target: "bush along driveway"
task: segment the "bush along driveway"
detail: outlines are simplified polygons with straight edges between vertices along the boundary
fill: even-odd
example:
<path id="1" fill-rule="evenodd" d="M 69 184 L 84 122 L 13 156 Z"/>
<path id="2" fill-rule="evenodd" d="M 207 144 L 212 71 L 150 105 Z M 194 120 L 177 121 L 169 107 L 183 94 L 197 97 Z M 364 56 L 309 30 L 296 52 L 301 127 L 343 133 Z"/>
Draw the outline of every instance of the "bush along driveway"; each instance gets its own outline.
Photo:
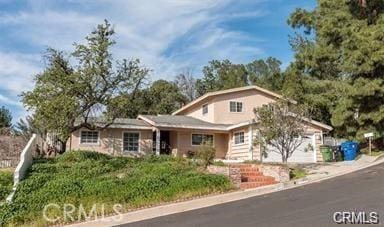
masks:
<path id="1" fill-rule="evenodd" d="M 11 224 L 15 225 L 24 224 L 44 225 L 58 223 L 67 223 L 85 219 L 96 208 L 92 218 L 105 216 L 129 211 L 135 209 L 160 203 L 231 190 L 233 186 L 227 177 L 207 173 L 199 169 L 194 163 L 184 159 L 178 159 L 166 156 L 150 156 L 142 158 L 114 157 L 94 152 L 77 151 L 66 153 L 56 158 L 37 160 L 30 170 L 26 179 L 20 183 L 13 203 L 0 207 L 0 226 Z M 72 210 L 71 215 L 65 216 L 63 210 Z"/>

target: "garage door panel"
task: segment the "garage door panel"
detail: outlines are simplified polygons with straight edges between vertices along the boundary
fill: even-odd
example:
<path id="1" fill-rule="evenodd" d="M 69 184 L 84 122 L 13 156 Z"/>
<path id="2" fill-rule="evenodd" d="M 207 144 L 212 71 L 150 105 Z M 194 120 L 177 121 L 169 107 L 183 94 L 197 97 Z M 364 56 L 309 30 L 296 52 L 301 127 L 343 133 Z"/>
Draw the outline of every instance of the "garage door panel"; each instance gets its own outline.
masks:
<path id="1" fill-rule="evenodd" d="M 313 148 L 315 147 L 313 143 L 312 135 L 307 135 L 309 136 L 305 136 L 303 143 L 295 150 L 290 158 L 288 158 L 288 162 L 305 163 L 315 162 L 314 161 L 314 149 L 308 149 L 310 145 L 311 144 Z M 276 150 L 275 148 L 271 146 L 267 146 L 267 157 L 264 157 L 263 161 L 266 162 L 282 162 L 281 155 L 280 153 L 275 152 Z"/>

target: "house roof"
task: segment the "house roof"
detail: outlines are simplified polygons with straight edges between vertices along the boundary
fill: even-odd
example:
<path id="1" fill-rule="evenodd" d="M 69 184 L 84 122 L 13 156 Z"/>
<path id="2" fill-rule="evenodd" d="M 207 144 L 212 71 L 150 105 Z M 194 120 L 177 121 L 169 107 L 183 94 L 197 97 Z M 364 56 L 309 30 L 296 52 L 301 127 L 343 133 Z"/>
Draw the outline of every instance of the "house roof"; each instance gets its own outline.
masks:
<path id="1" fill-rule="evenodd" d="M 150 124 L 143 120 L 137 119 L 121 118 L 117 118 L 113 121 L 114 122 L 107 127 L 112 128 L 132 129 L 152 129 L 152 127 Z M 89 121 L 97 125 L 98 124 L 105 124 L 107 121 L 103 118 L 93 118 Z"/>
<path id="2" fill-rule="evenodd" d="M 112 124 L 107 127 L 111 128 L 132 129 L 139 129 L 150 130 L 154 127 L 178 128 L 195 129 L 205 130 L 224 131 L 229 131 L 255 123 L 255 121 L 253 120 L 246 121 L 235 124 L 218 124 L 212 123 L 197 119 L 191 116 L 175 115 L 139 115 L 138 119 L 120 118 L 116 118 Z M 327 130 L 329 131 L 333 129 L 331 126 L 322 123 L 308 118 L 304 118 L 303 120 L 309 123 Z M 105 119 L 101 118 L 94 118 L 89 121 L 98 124 L 104 124 L 106 123 Z"/>
<path id="3" fill-rule="evenodd" d="M 326 124 L 322 123 L 318 121 L 307 118 L 302 119 L 307 122 L 317 126 L 321 128 L 325 129 L 329 131 L 333 130 L 333 127 L 330 126 Z"/>
<path id="4" fill-rule="evenodd" d="M 230 124 L 216 124 L 204 121 L 188 116 L 161 115 L 156 116 L 154 115 L 139 115 L 138 118 L 146 121 L 152 125 L 158 127 L 162 127 L 183 128 L 196 129 L 215 130 L 226 131 Z"/>
<path id="5" fill-rule="evenodd" d="M 176 115 L 180 113 L 190 107 L 210 97 L 219 95 L 224 94 L 235 92 L 250 90 L 255 90 L 260 91 L 271 96 L 282 99 L 284 97 L 281 95 L 276 93 L 260 87 L 255 85 L 251 85 L 253 86 L 248 86 L 230 89 L 212 92 L 209 92 L 202 96 L 198 98 L 184 106 L 172 113 L 172 115 Z M 289 99 L 289 101 L 295 104 L 298 103 L 294 100 Z"/>

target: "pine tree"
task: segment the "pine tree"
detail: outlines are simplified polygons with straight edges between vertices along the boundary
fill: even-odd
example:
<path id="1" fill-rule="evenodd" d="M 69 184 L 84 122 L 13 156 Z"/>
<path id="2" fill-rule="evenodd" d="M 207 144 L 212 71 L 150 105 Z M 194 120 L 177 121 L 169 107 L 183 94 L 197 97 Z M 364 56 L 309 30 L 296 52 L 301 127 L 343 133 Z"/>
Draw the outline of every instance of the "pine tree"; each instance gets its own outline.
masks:
<path id="1" fill-rule="evenodd" d="M 304 36 L 297 35 L 294 39 L 296 45 L 295 61 L 301 68 L 301 72 L 312 78 L 322 80 L 327 79 L 335 82 L 327 92 L 335 93 L 342 90 L 342 94 L 329 108 L 332 115 L 331 122 L 342 133 L 349 136 L 361 138 L 363 133 L 370 131 L 376 132 L 378 136 L 383 136 L 384 126 L 384 22 L 383 10 L 384 1 L 380 0 L 360 1 L 352 0 L 348 1 L 318 0 L 317 7 L 312 11 L 298 9 L 292 13 L 288 21 L 293 28 L 304 28 Z M 337 83 L 345 87 L 338 87 Z"/>

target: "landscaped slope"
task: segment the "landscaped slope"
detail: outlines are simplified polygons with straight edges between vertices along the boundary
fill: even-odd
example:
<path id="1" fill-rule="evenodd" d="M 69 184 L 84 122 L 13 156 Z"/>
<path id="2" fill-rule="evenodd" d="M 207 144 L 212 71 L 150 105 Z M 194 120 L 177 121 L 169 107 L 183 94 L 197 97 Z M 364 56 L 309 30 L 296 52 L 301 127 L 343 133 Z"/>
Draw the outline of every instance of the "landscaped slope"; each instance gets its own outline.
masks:
<path id="1" fill-rule="evenodd" d="M 116 213 L 113 208 L 113 204 L 121 204 L 124 211 L 158 203 L 228 190 L 232 188 L 230 181 L 223 176 L 208 174 L 199 170 L 194 164 L 184 159 L 177 159 L 161 156 L 153 156 L 142 158 L 113 157 L 93 152 L 76 151 L 78 152 L 70 152 L 51 160 L 39 160 L 32 167 L 26 180 L 20 184 L 13 204 L 0 208 L 0 224 L 21 224 L 25 223 L 44 224 L 50 223 L 43 218 L 43 212 L 45 205 L 54 203 L 58 205 L 46 210 L 46 215 L 52 219 L 59 217 L 58 222 L 64 222 L 63 211 L 65 204 L 74 205 L 75 209 L 71 216 L 75 219 L 84 219 L 84 215 L 79 215 L 79 210 L 83 208 L 88 215 L 95 205 L 100 218 L 103 213 Z M 68 216 L 66 222 L 73 221 Z"/>
<path id="2" fill-rule="evenodd" d="M 9 170 L 0 170 L 0 203 L 2 203 L 6 198 L 11 191 L 12 190 L 13 182 L 13 173 Z"/>

